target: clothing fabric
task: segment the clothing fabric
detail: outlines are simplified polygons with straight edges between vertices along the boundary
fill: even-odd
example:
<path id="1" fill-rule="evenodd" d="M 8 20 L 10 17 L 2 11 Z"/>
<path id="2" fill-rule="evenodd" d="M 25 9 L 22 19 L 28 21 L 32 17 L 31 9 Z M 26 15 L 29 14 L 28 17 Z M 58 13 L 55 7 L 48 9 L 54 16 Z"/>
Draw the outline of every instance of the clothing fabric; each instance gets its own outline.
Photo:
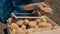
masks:
<path id="1" fill-rule="evenodd" d="M 13 11 L 21 12 L 22 13 L 26 12 L 25 10 L 24 12 L 23 6 L 27 4 L 39 2 L 43 1 L 41 0 L 0 0 L 0 21 L 5 22 L 9 17 Z"/>
<path id="2" fill-rule="evenodd" d="M 6 20 L 8 19 L 13 11 L 20 12 L 22 13 L 26 12 L 23 8 L 24 5 L 26 5 L 26 4 L 30 4 L 30 3 L 37 3 L 37 2 L 42 2 L 43 0 L 0 0 L 0 22 L 2 22 L 0 23 L 1 24 L 1 23 L 4 23 L 7 24 Z M 0 26 L 1 29 L 2 31 L 0 32 L 0 34 L 8 34 L 8 32 L 7 29 L 5 29 L 6 28 L 6 26 L 3 26 L 4 25 Z M 4 30 L 3 30 L 4 29 Z M 3 31 L 4 31 L 4 32 Z"/>
<path id="3" fill-rule="evenodd" d="M 8 31 L 6 23 L 0 22 L 0 34 L 8 34 Z"/>
<path id="4" fill-rule="evenodd" d="M 20 0 L 0 0 L 0 20 L 3 22 L 5 22 L 13 11 L 15 10 L 23 12 L 21 11 L 23 11 L 23 7 L 24 3 Z"/>

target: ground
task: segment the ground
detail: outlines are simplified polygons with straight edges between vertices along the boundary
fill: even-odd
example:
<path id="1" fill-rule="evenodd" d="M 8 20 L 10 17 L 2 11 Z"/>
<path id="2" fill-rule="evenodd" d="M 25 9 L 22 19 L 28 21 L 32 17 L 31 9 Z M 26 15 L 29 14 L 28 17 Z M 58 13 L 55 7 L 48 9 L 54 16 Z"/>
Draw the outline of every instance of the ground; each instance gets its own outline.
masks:
<path id="1" fill-rule="evenodd" d="M 46 0 L 45 3 L 47 3 L 53 10 L 53 14 L 49 16 L 53 21 L 60 25 L 60 0 Z"/>

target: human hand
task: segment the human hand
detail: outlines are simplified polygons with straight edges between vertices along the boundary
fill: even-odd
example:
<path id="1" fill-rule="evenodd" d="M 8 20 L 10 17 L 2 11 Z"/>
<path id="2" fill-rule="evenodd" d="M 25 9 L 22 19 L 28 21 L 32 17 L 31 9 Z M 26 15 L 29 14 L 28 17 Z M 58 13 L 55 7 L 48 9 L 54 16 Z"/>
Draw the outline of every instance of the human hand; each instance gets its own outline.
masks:
<path id="1" fill-rule="evenodd" d="M 43 2 L 39 2 L 41 3 L 37 3 L 29 4 L 24 6 L 24 10 L 32 10 L 36 9 L 40 12 L 37 13 L 46 14 L 52 14 L 52 10 L 48 5 Z"/>
<path id="2" fill-rule="evenodd" d="M 36 6 L 41 13 L 48 14 L 52 14 L 52 10 L 48 5 L 43 2 L 39 3 L 37 3 Z"/>

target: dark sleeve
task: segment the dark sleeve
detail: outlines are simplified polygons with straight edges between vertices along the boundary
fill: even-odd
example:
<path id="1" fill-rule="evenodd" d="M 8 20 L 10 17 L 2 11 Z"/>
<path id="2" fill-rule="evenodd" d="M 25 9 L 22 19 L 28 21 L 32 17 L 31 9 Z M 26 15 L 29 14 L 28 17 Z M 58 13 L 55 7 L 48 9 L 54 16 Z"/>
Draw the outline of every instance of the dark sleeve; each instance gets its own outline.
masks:
<path id="1" fill-rule="evenodd" d="M 45 1 L 43 0 L 25 0 L 24 2 L 27 4 L 33 3 L 37 3 Z"/>
<path id="2" fill-rule="evenodd" d="M 13 3 L 13 4 L 15 8 L 15 12 L 24 12 L 23 6 L 24 8 L 24 2 L 20 0 L 14 0 Z"/>
<path id="3" fill-rule="evenodd" d="M 45 0 L 32 0 L 31 3 L 35 3 L 42 2 Z"/>
<path id="4" fill-rule="evenodd" d="M 0 10 L 0 20 L 1 22 L 5 22 L 9 17 L 13 11 L 14 9 L 14 8 L 13 4 L 11 0 L 4 0 L 6 1 L 2 0 L 1 0 L 0 4 L 1 2 L 0 7 L 1 7 Z"/>

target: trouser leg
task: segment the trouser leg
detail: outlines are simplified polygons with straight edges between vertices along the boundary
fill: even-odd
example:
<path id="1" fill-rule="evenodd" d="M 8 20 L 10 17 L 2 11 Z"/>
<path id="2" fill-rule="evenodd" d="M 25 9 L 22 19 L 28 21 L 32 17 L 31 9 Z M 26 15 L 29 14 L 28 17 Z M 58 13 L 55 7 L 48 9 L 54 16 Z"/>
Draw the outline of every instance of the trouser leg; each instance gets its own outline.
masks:
<path id="1" fill-rule="evenodd" d="M 3 30 L 5 34 L 8 34 L 8 32 L 7 28 Z"/>
<path id="2" fill-rule="evenodd" d="M 6 22 L 2 22 L 4 23 L 0 22 L 0 34 L 8 34 L 7 27 L 7 26 Z"/>

